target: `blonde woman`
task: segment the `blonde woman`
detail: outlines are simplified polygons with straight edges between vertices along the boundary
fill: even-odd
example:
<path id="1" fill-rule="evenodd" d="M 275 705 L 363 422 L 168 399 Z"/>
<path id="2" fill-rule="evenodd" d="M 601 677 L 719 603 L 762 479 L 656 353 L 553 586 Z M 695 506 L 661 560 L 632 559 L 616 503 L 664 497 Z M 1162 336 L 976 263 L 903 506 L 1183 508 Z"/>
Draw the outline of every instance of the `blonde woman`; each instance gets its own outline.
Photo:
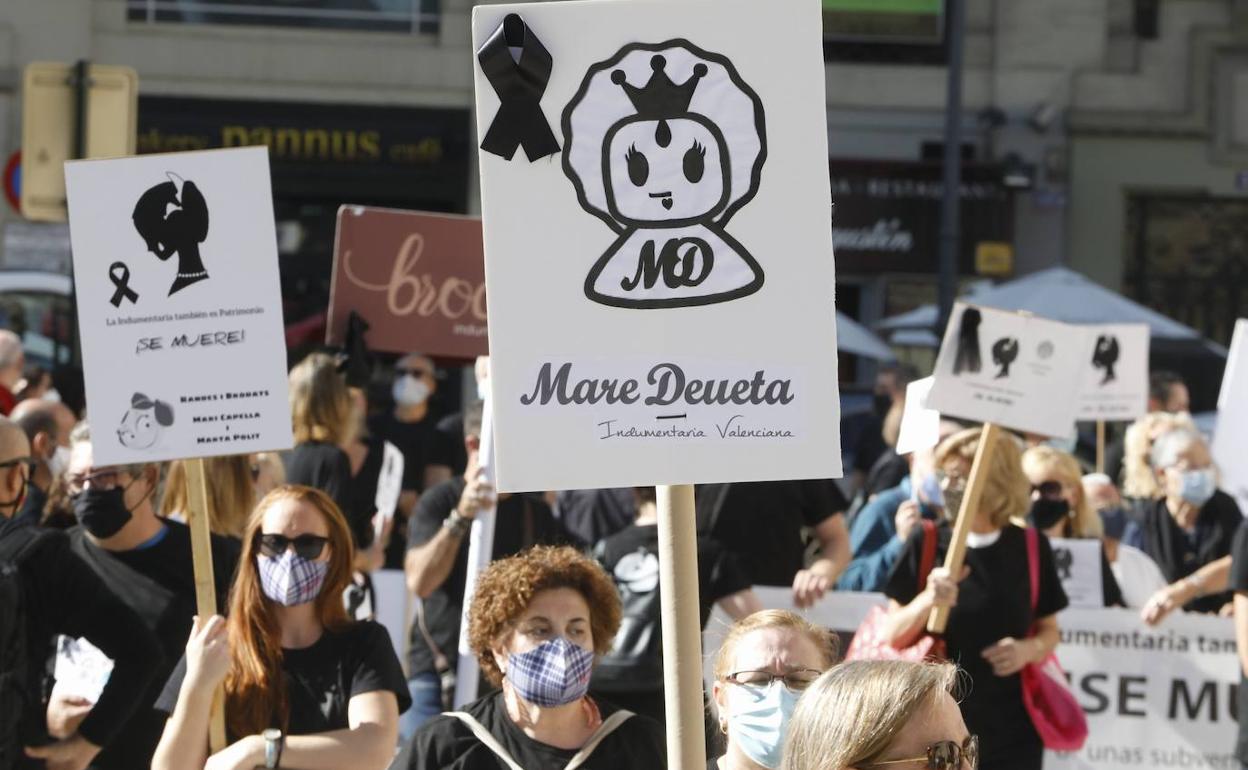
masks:
<path id="1" fill-rule="evenodd" d="M 205 476 L 212 481 L 207 484 L 210 528 L 213 533 L 239 538 L 242 534 L 248 517 L 255 505 L 257 497 L 250 458 L 246 454 L 203 459 Z M 178 460 L 170 463 L 161 500 L 160 513 L 162 517 L 183 520 L 190 507 L 190 492 L 185 461 Z"/>
<path id="2" fill-rule="evenodd" d="M 1012 522 L 1025 514 L 1029 505 L 1029 484 L 1023 473 L 1018 440 L 1008 435 L 1000 437 L 987 459 L 985 490 L 970 526 L 963 574 L 954 577 L 941 567 L 933 570 L 921 594 L 918 590 L 922 532 L 913 533 L 885 588 L 892 610 L 888 639 L 896 647 L 910 646 L 924 631 L 930 611 L 936 606 L 951 608 L 945 639 L 949 658 L 961 663 L 974 683 L 961 708 L 967 726 L 983 740 L 981 766 L 986 769 L 1040 770 L 1044 747 L 1023 704 L 1020 672 L 1027 664 L 1041 661 L 1057 646 L 1059 635 L 1056 613 L 1068 605 L 1046 536 L 1038 535 L 1038 599 L 1032 611 L 1027 534 Z M 967 429 L 948 438 L 937 448 L 936 464 L 945 476 L 942 486 L 948 510 L 958 510 L 979 441 L 980 429 Z M 942 563 L 951 540 L 951 528 L 943 527 L 938 534 L 937 563 Z"/>
<path id="3" fill-rule="evenodd" d="M 291 411 L 295 446 L 285 459 L 286 483 L 313 487 L 327 493 L 346 515 L 350 526 L 352 513 L 350 460 L 340 446 L 350 442 L 355 425 L 352 401 L 344 378 L 334 358 L 325 353 L 313 353 L 294 367 L 289 374 Z"/>
<path id="4" fill-rule="evenodd" d="M 1147 502 L 1164 496 L 1164 491 L 1151 465 L 1150 458 L 1153 443 L 1159 436 L 1177 429 L 1195 430 L 1195 426 L 1189 415 L 1164 412 L 1154 412 L 1138 419 L 1128 428 L 1125 436 L 1124 451 L 1122 495 L 1134 507 L 1140 507 Z"/>
<path id="5" fill-rule="evenodd" d="M 714 668 L 713 696 L 716 706 L 720 731 L 728 737 L 725 756 L 708 761 L 708 770 L 774 770 L 780 766 L 781 753 L 789 721 L 799 697 L 811 683 L 833 664 L 836 654 L 833 638 L 827 630 L 816 626 L 795 613 L 778 610 L 766 610 L 747 616 L 730 627 L 717 655 Z"/>
<path id="6" fill-rule="evenodd" d="M 1029 523 L 1041 530 L 1048 538 L 1101 540 L 1104 535 L 1104 527 L 1101 518 L 1085 496 L 1080 465 L 1072 455 L 1047 445 L 1029 448 L 1022 456 L 1022 467 L 1031 487 L 1031 501 L 1028 517 Z M 1102 545 L 1101 554 L 1102 597 L 1100 606 L 1126 606 L 1121 590 L 1113 574 L 1109 560 Z"/>
<path id="7" fill-rule="evenodd" d="M 782 770 L 871 770 L 882 767 L 921 768 L 928 770 L 975 770 L 978 760 L 978 739 L 968 731 L 954 696 L 958 670 L 951 664 L 916 663 L 897 661 L 857 661 L 843 664 L 822 675 L 804 694 L 793 716 L 781 766 Z"/>

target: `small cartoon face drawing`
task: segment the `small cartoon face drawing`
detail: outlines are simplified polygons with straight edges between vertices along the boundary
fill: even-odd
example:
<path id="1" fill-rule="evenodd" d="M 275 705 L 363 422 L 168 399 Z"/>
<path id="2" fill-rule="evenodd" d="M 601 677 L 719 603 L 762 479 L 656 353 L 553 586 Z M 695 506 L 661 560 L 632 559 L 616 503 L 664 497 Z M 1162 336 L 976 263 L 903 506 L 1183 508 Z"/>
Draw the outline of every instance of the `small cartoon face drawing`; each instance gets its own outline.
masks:
<path id="1" fill-rule="evenodd" d="M 667 120 L 633 120 L 624 122 L 609 136 L 605 170 L 609 211 L 622 223 L 644 226 L 677 226 L 682 223 L 711 219 L 725 208 L 728 202 L 729 170 L 720 131 L 704 117 L 691 116 Z"/>
<path id="2" fill-rule="evenodd" d="M 117 430 L 119 442 L 124 446 L 130 449 L 140 450 L 152 447 L 158 440 L 164 428 L 172 425 L 174 421 L 174 414 L 171 406 L 163 401 L 153 400 L 140 393 L 134 393 L 130 407 L 125 413 Z"/>

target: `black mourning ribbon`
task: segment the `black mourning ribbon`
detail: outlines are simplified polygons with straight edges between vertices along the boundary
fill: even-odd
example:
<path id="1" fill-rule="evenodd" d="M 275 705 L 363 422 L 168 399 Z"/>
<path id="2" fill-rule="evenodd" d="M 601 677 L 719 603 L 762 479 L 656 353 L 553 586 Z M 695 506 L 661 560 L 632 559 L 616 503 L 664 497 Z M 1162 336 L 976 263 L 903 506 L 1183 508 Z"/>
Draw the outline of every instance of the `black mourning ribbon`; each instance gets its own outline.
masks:
<path id="1" fill-rule="evenodd" d="M 116 289 L 110 300 L 111 304 L 119 308 L 122 303 L 123 299 L 129 299 L 132 303 L 137 304 L 138 294 L 127 285 L 130 278 L 130 272 L 128 266 L 120 261 L 116 261 L 109 268 L 109 277 Z M 120 276 L 116 272 L 120 267 Z"/>
<path id="2" fill-rule="evenodd" d="M 552 71 L 553 58 L 537 37 L 518 14 L 513 13 L 506 16 L 501 24 L 477 52 L 477 57 L 485 76 L 500 98 L 501 104 L 480 146 L 484 150 L 511 161 L 517 148 L 522 145 L 530 162 L 559 152 L 560 147 L 542 110 L 540 103 Z M 518 63 L 513 57 L 509 48 L 521 49 Z"/>

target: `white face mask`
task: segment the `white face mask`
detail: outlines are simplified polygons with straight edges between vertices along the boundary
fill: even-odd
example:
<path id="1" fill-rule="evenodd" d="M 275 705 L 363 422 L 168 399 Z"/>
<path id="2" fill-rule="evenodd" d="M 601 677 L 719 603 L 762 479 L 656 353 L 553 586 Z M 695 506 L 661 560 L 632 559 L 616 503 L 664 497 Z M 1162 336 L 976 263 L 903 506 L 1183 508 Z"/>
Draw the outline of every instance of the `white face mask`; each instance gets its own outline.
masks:
<path id="1" fill-rule="evenodd" d="M 47 459 L 47 465 L 49 472 L 53 478 L 59 478 L 63 476 L 68 467 L 70 459 L 71 451 L 68 447 L 58 445 L 51 456 Z"/>
<path id="2" fill-rule="evenodd" d="M 404 375 L 395 380 L 392 390 L 392 394 L 396 403 L 403 406 L 414 406 L 425 402 L 430 394 L 430 388 L 423 380 L 408 375 Z"/>
<path id="3" fill-rule="evenodd" d="M 62 401 L 61 396 L 55 388 L 49 388 L 42 397 L 44 400 L 58 403 Z"/>
<path id="4" fill-rule="evenodd" d="M 476 385 L 478 400 L 483 401 L 487 399 L 489 392 L 489 387 L 488 380 L 478 380 Z"/>

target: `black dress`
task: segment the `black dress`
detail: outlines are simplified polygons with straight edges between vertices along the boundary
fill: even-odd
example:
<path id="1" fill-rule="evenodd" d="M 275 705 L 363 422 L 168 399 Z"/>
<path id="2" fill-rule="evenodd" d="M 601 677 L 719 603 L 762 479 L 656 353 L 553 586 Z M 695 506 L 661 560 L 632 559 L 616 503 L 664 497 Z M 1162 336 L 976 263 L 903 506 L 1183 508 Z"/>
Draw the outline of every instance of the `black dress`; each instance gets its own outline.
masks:
<path id="1" fill-rule="evenodd" d="M 980 770 L 1040 770 L 1043 758 L 1043 745 L 1023 704 L 1020 675 L 997 677 L 981 652 L 1004 637 L 1027 638 L 1035 619 L 1050 616 L 1066 607 L 1068 602 L 1059 579 L 1048 538 L 1039 535 L 1039 595 L 1034 618 L 1030 606 L 1030 582 L 1025 530 L 1011 525 L 1004 528 L 994 544 L 967 549 L 965 561 L 971 573 L 959 586 L 958 604 L 951 610 L 945 635 L 948 657 L 969 674 L 972 686 L 960 705 L 969 731 L 979 736 L 981 751 Z M 922 530 L 916 527 L 884 588 L 887 596 L 905 606 L 916 597 Z M 951 540 L 951 530 L 945 526 L 938 533 L 937 564 L 942 563 Z"/>

